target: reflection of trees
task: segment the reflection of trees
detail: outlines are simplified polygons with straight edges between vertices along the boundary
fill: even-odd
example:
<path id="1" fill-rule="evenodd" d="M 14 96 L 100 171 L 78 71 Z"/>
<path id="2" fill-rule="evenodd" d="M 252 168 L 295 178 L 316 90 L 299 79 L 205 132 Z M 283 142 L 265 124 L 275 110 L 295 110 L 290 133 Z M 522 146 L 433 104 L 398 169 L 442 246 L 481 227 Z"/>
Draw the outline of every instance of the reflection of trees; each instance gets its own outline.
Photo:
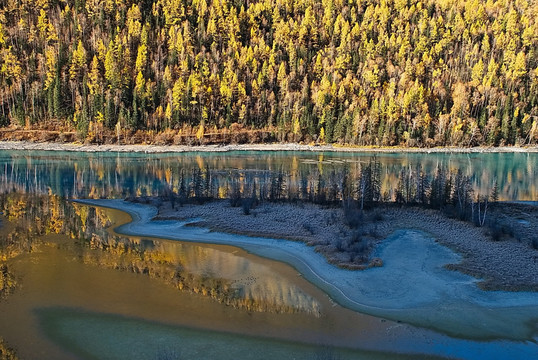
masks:
<path id="1" fill-rule="evenodd" d="M 155 240 L 138 240 L 112 235 L 101 226 L 111 222 L 103 220 L 103 214 L 107 212 L 100 209 L 87 208 L 84 233 L 81 239 L 84 246 L 78 249 L 83 263 L 141 274 L 160 280 L 182 291 L 209 297 L 221 303 L 238 308 L 254 311 L 285 313 L 301 312 L 305 311 L 317 314 L 319 310 L 315 301 L 298 289 L 288 287 L 274 291 L 268 290 L 270 286 L 266 282 L 259 289 L 239 286 L 231 280 L 204 272 L 196 271 L 190 271 L 189 263 L 218 262 L 213 252 L 221 252 L 192 245 L 185 245 L 178 243 L 163 242 Z M 286 298 L 286 293 L 295 292 L 295 296 Z"/>
<path id="2" fill-rule="evenodd" d="M 30 252 L 35 248 L 43 244 L 42 235 L 53 234 L 66 235 L 75 240 L 61 248 L 76 253 L 83 263 L 145 275 L 168 284 L 182 291 L 209 297 L 221 303 L 251 311 L 285 312 L 289 313 L 301 311 L 318 312 L 315 301 L 298 289 L 291 289 L 284 284 L 281 288 L 271 288 L 268 284 L 257 288 L 240 286 L 225 278 L 219 276 L 190 270 L 188 264 L 192 266 L 219 260 L 213 258 L 218 251 L 192 245 L 185 246 L 179 243 L 132 239 L 111 234 L 107 229 L 112 223 L 108 210 L 89 207 L 67 201 L 62 197 L 51 194 L 25 194 L 13 192 L 0 195 L 0 207 L 9 223 L 0 237 L 0 293 L 8 294 L 15 285 L 15 279 L 9 271 L 5 261 L 25 252 Z M 286 298 L 285 293 L 295 294 Z"/>
<path id="3" fill-rule="evenodd" d="M 5 360 L 17 360 L 18 358 L 15 351 L 11 348 L 9 346 L 1 337 L 0 340 L 0 359 Z"/>
<path id="4" fill-rule="evenodd" d="M 7 265 L 5 264 L 1 264 L 0 262 L 0 299 L 1 299 L 9 295 L 13 290 L 16 286 L 16 281 L 14 275 L 10 273 L 10 272 Z"/>
<path id="5" fill-rule="evenodd" d="M 35 238 L 35 236 L 53 233 L 65 233 L 67 229 L 71 229 L 75 227 L 77 219 L 71 217 L 66 215 L 71 207 L 71 205 L 58 195 L 39 194 L 28 194 L 16 192 L 12 192 L 0 196 L 0 207 L 5 217 L 10 221 L 13 228 L 4 241 L 7 241 L 9 245 L 15 246 L 19 248 L 29 245 Z"/>
<path id="6" fill-rule="evenodd" d="M 40 235 L 52 233 L 65 233 L 69 226 L 74 227 L 73 218 L 64 216 L 69 205 L 57 195 L 28 195 L 15 192 L 0 195 L 0 208 L 8 223 L 3 225 L 0 234 L 0 296 L 10 294 L 17 285 L 16 277 L 10 272 L 7 261 L 23 253 L 31 252 L 41 242 Z"/>
<path id="7" fill-rule="evenodd" d="M 3 152 L 5 155 L 0 173 L 0 191 L 8 192 L 15 191 L 27 193 L 51 193 L 69 198 L 74 197 L 122 197 L 136 195 L 157 195 L 170 190 L 180 193 L 181 183 L 192 191 L 201 174 L 206 181 L 205 173 L 210 169 L 207 187 L 221 197 L 229 193 L 236 183 L 241 190 L 246 182 L 256 182 L 258 191 L 272 187 L 280 174 L 286 186 L 286 194 L 273 194 L 289 197 L 307 195 L 315 192 L 317 184 L 321 181 L 325 184 L 339 180 L 344 169 L 353 183 L 357 183 L 370 159 L 370 154 L 323 154 L 254 152 L 222 154 L 212 153 L 200 155 L 185 154 L 181 155 L 122 155 L 74 153 L 42 153 Z M 473 187 L 477 193 L 483 193 L 497 180 L 500 200 L 538 200 L 538 186 L 534 180 L 538 174 L 538 154 L 511 153 L 499 154 L 378 154 L 377 158 L 380 164 L 381 186 L 382 193 L 396 188 L 401 167 L 415 168 L 420 164 L 424 172 L 432 176 L 439 166 L 455 173 L 459 168 L 462 174 L 471 178 Z"/>

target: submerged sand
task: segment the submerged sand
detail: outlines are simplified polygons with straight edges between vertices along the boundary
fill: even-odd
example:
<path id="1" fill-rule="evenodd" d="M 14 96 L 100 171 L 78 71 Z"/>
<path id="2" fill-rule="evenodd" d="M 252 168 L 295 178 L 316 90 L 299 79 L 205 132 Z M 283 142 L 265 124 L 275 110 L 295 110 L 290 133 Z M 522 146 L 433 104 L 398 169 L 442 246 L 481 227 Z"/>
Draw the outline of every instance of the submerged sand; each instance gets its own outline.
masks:
<path id="1" fill-rule="evenodd" d="M 462 261 L 462 257 L 446 247 L 440 245 L 434 238 L 423 231 L 411 230 L 398 230 L 376 246 L 373 255 L 383 258 L 384 266 L 358 271 L 342 269 L 328 263 L 326 258 L 301 241 L 292 241 L 272 238 L 240 235 L 217 231 L 218 223 L 212 230 L 202 227 L 192 226 L 193 222 L 200 225 L 203 208 L 220 219 L 227 219 L 226 211 L 241 211 L 237 209 L 227 210 L 225 204 L 212 203 L 201 206 L 193 206 L 189 214 L 186 209 L 181 220 L 153 220 L 158 213 L 157 207 L 118 200 L 84 200 L 80 202 L 90 205 L 115 208 L 129 213 L 134 218 L 132 222 L 118 227 L 116 231 L 126 235 L 156 237 L 178 240 L 233 245 L 258 255 L 289 263 L 297 269 L 299 273 L 323 290 L 335 301 L 354 310 L 436 329 L 457 336 L 476 338 L 487 338 L 533 339 L 536 335 L 536 326 L 538 310 L 538 297 L 535 292 L 484 291 L 477 287 L 477 279 L 445 268 L 446 264 L 457 264 Z M 300 220 L 285 212 L 287 204 L 273 208 L 273 215 L 268 209 L 267 216 L 274 217 L 279 213 L 281 221 L 289 217 L 299 228 Z M 398 224 L 385 225 L 381 222 L 377 226 L 381 233 Z M 312 212 L 318 211 L 301 208 L 299 212 L 316 219 Z M 446 226 L 439 218 L 439 223 L 431 225 L 432 230 Z M 251 236 L 256 228 L 253 224 L 247 222 Z M 449 229 L 455 235 L 459 228 L 455 225 Z M 279 229 L 293 229 L 293 222 Z M 263 219 L 262 212 L 259 208 L 258 218 Z M 417 214 L 409 214 L 409 221 Z M 389 223 L 391 216 L 385 215 Z M 271 233 L 275 229 L 264 229 Z M 195 215 L 201 218 L 192 219 Z"/>

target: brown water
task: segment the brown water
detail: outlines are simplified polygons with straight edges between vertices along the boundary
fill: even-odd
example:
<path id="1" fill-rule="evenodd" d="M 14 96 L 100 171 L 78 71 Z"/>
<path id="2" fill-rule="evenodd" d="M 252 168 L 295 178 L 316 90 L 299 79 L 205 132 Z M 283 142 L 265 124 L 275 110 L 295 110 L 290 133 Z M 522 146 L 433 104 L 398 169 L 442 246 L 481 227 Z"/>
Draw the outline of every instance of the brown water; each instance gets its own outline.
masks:
<path id="1" fill-rule="evenodd" d="M 18 278 L 19 286 L 15 293 L 0 303 L 0 335 L 12 346 L 16 348 L 21 358 L 46 358 L 67 359 L 74 356 L 60 339 L 52 342 L 38 311 L 71 311 L 120 316 L 190 329 L 197 329 L 275 339 L 314 345 L 319 344 L 350 348 L 379 348 L 387 339 L 387 335 L 409 334 L 409 327 L 350 311 L 333 304 L 325 294 L 305 280 L 292 268 L 283 264 L 254 256 L 232 247 L 201 245 L 152 239 L 127 239 L 133 244 L 145 244 L 151 254 L 144 257 L 149 265 L 151 257 L 182 267 L 182 271 L 194 276 L 201 275 L 209 282 L 212 273 L 218 273 L 221 280 L 230 282 L 238 290 L 236 303 L 231 306 L 220 303 L 217 298 L 173 286 L 153 262 L 153 273 L 136 273 L 129 269 L 117 270 L 134 263 L 137 256 L 129 257 L 129 251 L 135 251 L 133 246 L 126 251 L 106 250 L 62 234 L 47 234 L 33 241 L 32 251 L 18 256 L 8 262 L 10 271 Z M 106 211 L 108 220 L 124 222 L 126 215 L 116 211 Z M 301 351 L 314 353 L 316 348 L 307 346 Z M 353 357 L 360 357 L 363 351 L 347 353 Z M 3 230 L 12 230 L 13 226 L 4 226 Z"/>

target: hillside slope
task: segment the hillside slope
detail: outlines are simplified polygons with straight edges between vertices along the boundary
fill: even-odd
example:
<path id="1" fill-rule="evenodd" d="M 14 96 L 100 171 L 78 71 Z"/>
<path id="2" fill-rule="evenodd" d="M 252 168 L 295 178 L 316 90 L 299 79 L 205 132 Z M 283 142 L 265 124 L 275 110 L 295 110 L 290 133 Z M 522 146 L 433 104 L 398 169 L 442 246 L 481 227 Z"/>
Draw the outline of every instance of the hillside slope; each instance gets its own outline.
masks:
<path id="1" fill-rule="evenodd" d="M 534 0 L 423 0 L 233 0 L 0 0 L 0 122 L 3 126 L 16 125 L 31 129 L 77 130 L 79 137 L 92 141 L 112 141 L 123 132 L 141 130 L 153 138 L 158 132 L 164 143 L 207 139 L 206 133 L 216 134 L 215 142 L 235 141 L 228 133 L 247 132 L 239 141 L 316 141 L 368 145 L 453 146 L 529 144 L 538 142 L 538 3 Z"/>

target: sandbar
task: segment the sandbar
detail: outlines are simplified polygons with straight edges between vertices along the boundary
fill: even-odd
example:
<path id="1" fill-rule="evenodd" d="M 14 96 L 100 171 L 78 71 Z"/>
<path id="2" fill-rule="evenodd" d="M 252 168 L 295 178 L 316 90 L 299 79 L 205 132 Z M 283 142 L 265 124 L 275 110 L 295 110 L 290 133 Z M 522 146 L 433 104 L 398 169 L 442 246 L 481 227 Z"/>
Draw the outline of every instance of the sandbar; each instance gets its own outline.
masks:
<path id="1" fill-rule="evenodd" d="M 493 339 L 536 340 L 538 295 L 534 292 L 483 291 L 477 285 L 478 279 L 455 271 L 446 270 L 445 264 L 461 262 L 462 257 L 447 247 L 441 245 L 429 234 L 421 230 L 401 229 L 391 234 L 375 249 L 376 255 L 383 259 L 384 266 L 358 271 L 339 268 L 328 263 L 324 257 L 302 242 L 271 238 L 225 233 L 191 225 L 203 219 L 169 220 L 153 220 L 159 211 L 154 206 L 117 200 L 76 200 L 81 203 L 93 206 L 113 208 L 126 212 L 132 217 L 132 222 L 115 227 L 115 232 L 129 236 L 166 238 L 173 240 L 232 245 L 242 248 L 251 253 L 290 264 L 305 278 L 323 290 L 336 302 L 353 310 L 434 329 L 453 336 L 480 339 Z"/>

